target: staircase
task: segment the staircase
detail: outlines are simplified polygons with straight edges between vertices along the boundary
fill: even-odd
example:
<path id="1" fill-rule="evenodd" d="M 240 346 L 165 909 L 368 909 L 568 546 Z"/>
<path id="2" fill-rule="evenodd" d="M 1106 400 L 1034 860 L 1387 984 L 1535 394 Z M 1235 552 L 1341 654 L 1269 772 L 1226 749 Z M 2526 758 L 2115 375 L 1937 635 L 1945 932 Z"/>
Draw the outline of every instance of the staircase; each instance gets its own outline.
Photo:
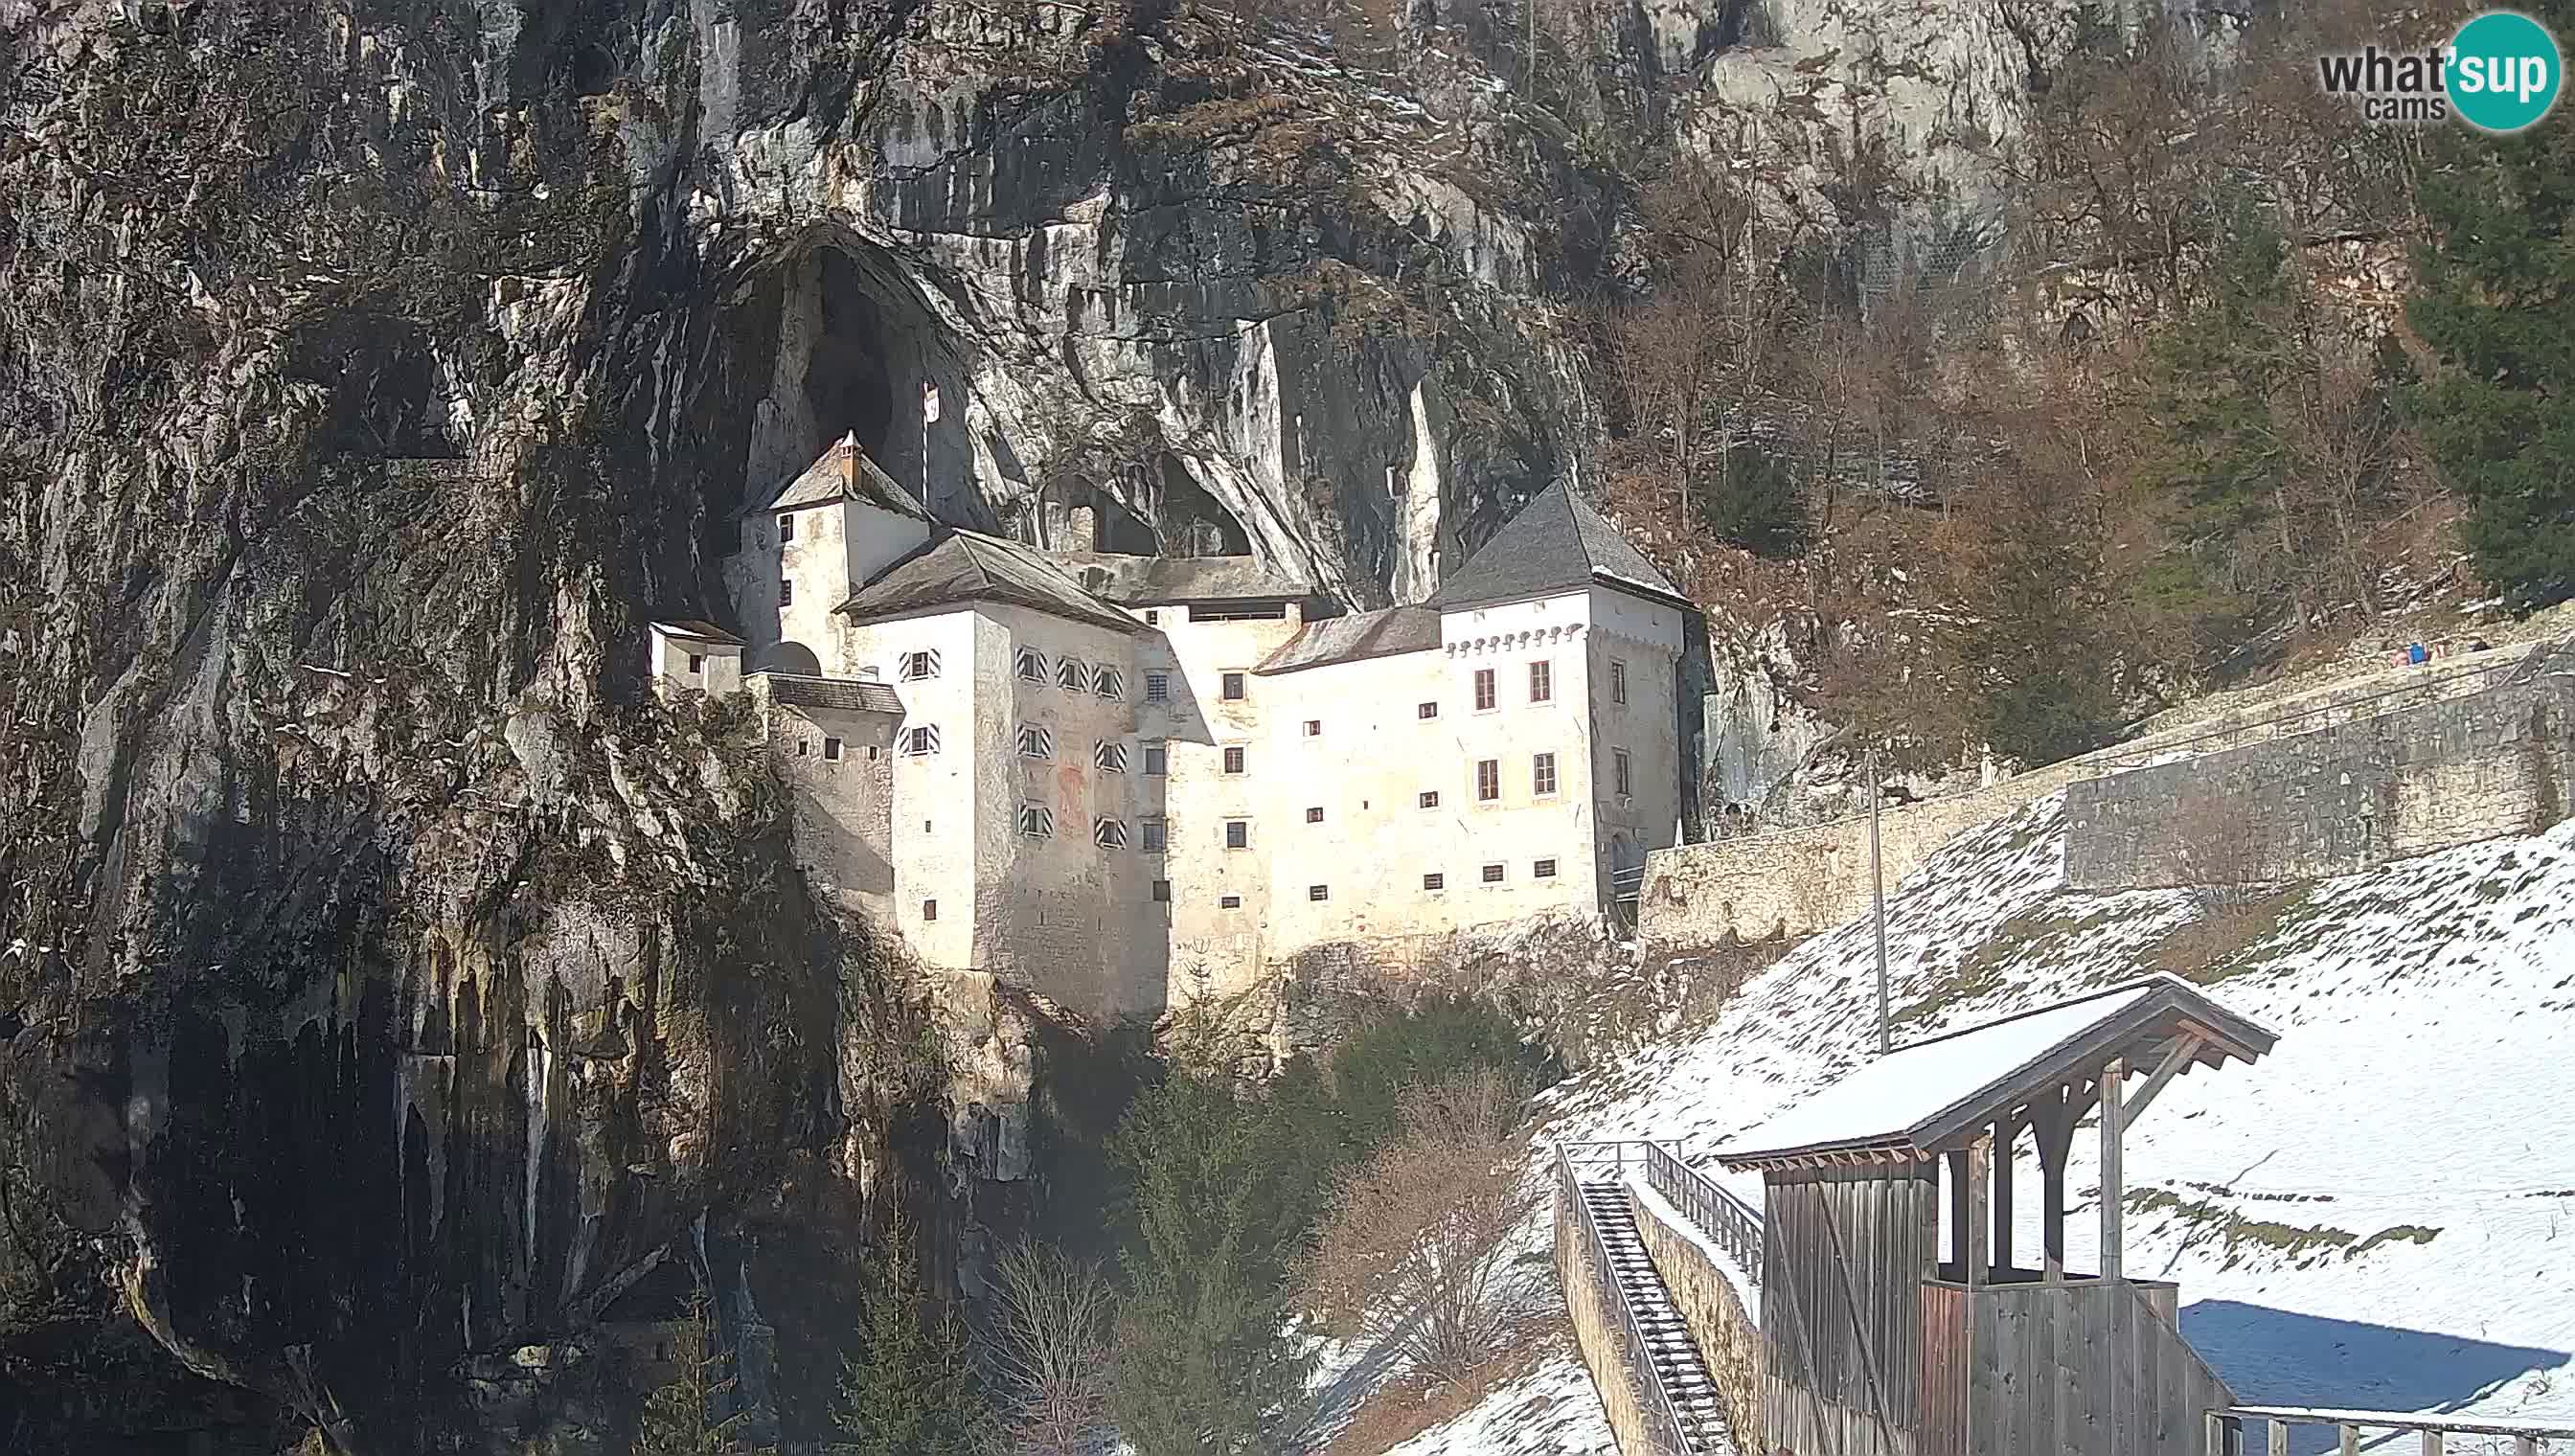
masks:
<path id="1" fill-rule="evenodd" d="M 1718 1394 L 1689 1333 L 1648 1256 L 1636 1228 L 1622 1179 L 1579 1181 L 1578 1190 L 1585 1217 L 1606 1264 L 1629 1329 L 1641 1341 L 1653 1391 L 1665 1418 L 1655 1424 L 1676 1427 L 1681 1456 L 1717 1456 L 1732 1450 Z"/>

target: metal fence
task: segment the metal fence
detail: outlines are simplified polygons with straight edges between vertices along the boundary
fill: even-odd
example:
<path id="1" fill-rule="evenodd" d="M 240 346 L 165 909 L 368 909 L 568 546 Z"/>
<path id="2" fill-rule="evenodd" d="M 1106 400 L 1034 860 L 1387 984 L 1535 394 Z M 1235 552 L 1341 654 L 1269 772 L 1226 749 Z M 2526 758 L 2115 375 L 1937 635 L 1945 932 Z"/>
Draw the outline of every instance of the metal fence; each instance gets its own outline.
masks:
<path id="1" fill-rule="evenodd" d="M 1559 1143 L 1557 1149 L 1558 1197 L 1573 1210 L 1582 1232 L 1583 1253 L 1596 1295 L 1614 1305 L 1623 1354 L 1642 1419 L 1647 1423 L 1653 1452 L 1684 1456 L 1694 1450 L 1670 1393 L 1663 1382 L 1650 1347 L 1612 1264 L 1605 1240 L 1582 1193 L 1582 1180 L 1576 1166 L 1595 1171 L 1606 1163 L 1611 1180 L 1623 1175 L 1627 1143 Z"/>

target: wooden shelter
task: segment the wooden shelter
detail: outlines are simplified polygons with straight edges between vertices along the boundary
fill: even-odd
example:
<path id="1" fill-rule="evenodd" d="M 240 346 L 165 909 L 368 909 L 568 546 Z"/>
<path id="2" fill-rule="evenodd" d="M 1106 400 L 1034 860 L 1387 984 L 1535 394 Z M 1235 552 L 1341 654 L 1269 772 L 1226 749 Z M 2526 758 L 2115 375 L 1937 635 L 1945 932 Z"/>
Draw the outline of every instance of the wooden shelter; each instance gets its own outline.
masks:
<path id="1" fill-rule="evenodd" d="M 2205 1411 L 2234 1397 L 2178 1334 L 2175 1285 L 2126 1278 L 2121 1259 L 2122 1133 L 2177 1074 L 2266 1054 L 2276 1037 L 2173 976 L 2158 976 L 1904 1047 L 1862 1066 L 1715 1153 L 1725 1166 L 1764 1174 L 1762 1453 L 1836 1456 L 2197 1456 Z M 2097 1107 L 2100 1145 L 2100 1270 L 2074 1273 L 2065 1264 L 2066 1166 L 2078 1124 Z M 2032 1138 L 2041 1172 L 2042 1245 L 2029 1265 L 2013 1244 L 2013 1147 Z"/>

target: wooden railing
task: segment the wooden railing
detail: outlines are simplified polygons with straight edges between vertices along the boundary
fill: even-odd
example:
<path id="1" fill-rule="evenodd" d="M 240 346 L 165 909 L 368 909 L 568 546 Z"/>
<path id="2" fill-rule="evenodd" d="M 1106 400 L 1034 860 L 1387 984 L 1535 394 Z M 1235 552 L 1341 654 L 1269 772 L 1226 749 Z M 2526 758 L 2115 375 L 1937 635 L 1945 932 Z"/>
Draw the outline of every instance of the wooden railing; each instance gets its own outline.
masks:
<path id="1" fill-rule="evenodd" d="M 1688 1453 L 1694 1449 L 1609 1257 L 1603 1237 L 1582 1194 L 1577 1167 L 1593 1170 L 1607 1163 L 1614 1178 L 1624 1169 L 1627 1143 L 1559 1143 L 1557 1147 L 1558 1199 L 1572 1209 L 1582 1231 L 1584 1256 L 1596 1296 L 1615 1305 L 1623 1357 L 1655 1453 Z"/>
<path id="2" fill-rule="evenodd" d="M 1750 1282 L 1757 1286 L 1761 1277 L 1762 1235 L 1760 1216 L 1749 1205 L 1696 1170 L 1679 1156 L 1678 1143 L 1643 1142 L 1645 1168 L 1649 1185 L 1690 1219 L 1725 1251 Z"/>
<path id="3" fill-rule="evenodd" d="M 2514 1456 L 2540 1456 L 2543 1443 L 2575 1443 L 2575 1425 L 2394 1412 L 2294 1407 L 2234 1406 L 2210 1411 L 2206 1418 L 2206 1456 L 2258 1456 L 2245 1445 L 2246 1425 L 2257 1422 L 2266 1427 L 2268 1456 L 2288 1456 L 2292 1425 L 2329 1425 L 2337 1428 L 2341 1456 L 2356 1456 L 2364 1431 L 2417 1434 L 2423 1456 L 2444 1456 L 2450 1435 L 2509 1438 Z"/>

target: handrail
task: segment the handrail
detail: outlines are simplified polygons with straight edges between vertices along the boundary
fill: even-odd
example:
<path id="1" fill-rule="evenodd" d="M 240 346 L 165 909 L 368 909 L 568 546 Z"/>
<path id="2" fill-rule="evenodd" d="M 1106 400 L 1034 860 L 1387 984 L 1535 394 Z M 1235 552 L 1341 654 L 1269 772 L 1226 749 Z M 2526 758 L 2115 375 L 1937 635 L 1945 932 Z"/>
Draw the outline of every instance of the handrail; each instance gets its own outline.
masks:
<path id="1" fill-rule="evenodd" d="M 2269 1451 L 2285 1456 L 2290 1424 L 2323 1424 L 2338 1427 L 2343 1452 L 2356 1450 L 2360 1430 L 2367 1427 L 2419 1434 L 2425 1456 L 2439 1456 L 2447 1434 L 2508 1436 L 2513 1439 L 2516 1456 L 2538 1456 L 2541 1441 L 2575 1440 L 2575 1425 L 2404 1412 L 2241 1405 L 2208 1411 L 2206 1418 L 2207 1456 L 2249 1456 L 2242 1443 L 2242 1424 L 2257 1420 L 2267 1423 Z"/>
<path id="2" fill-rule="evenodd" d="M 1677 1409 L 1652 1360 L 1650 1347 L 1609 1261 L 1607 1247 L 1575 1176 L 1573 1149 L 1610 1149 L 1609 1163 L 1623 1175 L 1626 1143 L 1557 1143 L 1558 1198 L 1569 1203 L 1583 1230 L 1586 1257 L 1595 1291 L 1616 1305 L 1625 1360 L 1632 1382 L 1642 1388 L 1645 1421 L 1654 1428 L 1653 1439 L 1658 1452 L 1689 1453 L 1694 1449 Z M 1603 1159 L 1595 1154 L 1579 1160 L 1586 1166 L 1597 1166 Z"/>
<path id="3" fill-rule="evenodd" d="M 1760 1282 L 1763 1240 L 1760 1216 L 1740 1199 L 1705 1176 L 1679 1156 L 1678 1143 L 1645 1142 L 1644 1160 L 1649 1185 L 1712 1238 L 1756 1287 Z"/>

